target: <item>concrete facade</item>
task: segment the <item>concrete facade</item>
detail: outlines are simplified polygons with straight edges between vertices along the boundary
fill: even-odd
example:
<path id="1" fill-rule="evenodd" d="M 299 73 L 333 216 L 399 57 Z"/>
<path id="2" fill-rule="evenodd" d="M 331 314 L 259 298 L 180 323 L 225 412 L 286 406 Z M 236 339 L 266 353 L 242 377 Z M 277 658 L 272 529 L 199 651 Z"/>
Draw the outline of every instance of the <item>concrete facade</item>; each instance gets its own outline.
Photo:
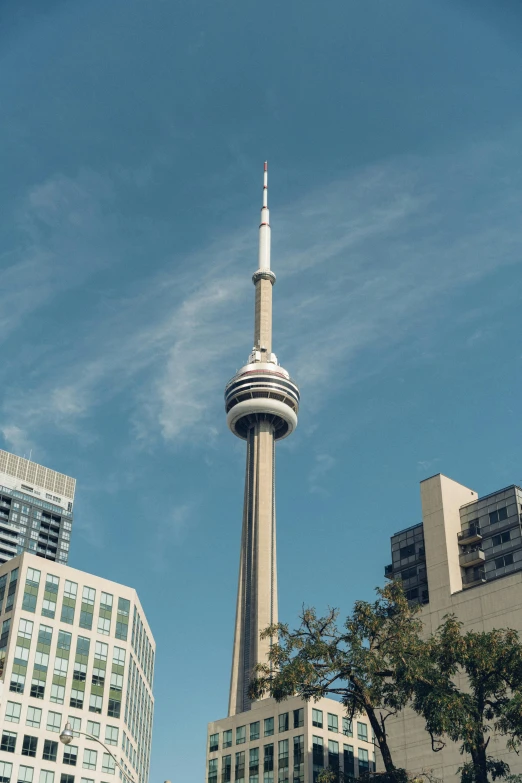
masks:
<path id="1" fill-rule="evenodd" d="M 522 491 L 514 486 L 481 498 L 472 490 L 440 474 L 421 482 L 422 523 L 424 538 L 426 575 L 429 588 L 429 602 L 423 605 L 421 615 L 426 634 L 436 631 L 447 614 L 454 613 L 463 624 L 463 630 L 489 631 L 498 628 L 512 628 L 522 633 L 522 562 L 515 554 L 522 551 L 521 525 Z M 395 763 L 413 772 L 432 769 L 435 775 L 445 781 L 456 780 L 457 769 L 464 762 L 457 745 L 449 742 L 442 751 L 434 753 L 422 720 L 409 709 L 388 723 L 390 744 L 393 750 Z M 492 756 L 507 761 L 513 774 L 522 774 L 522 757 L 507 751 L 504 738 L 492 735 L 488 751 Z M 388 576 L 398 576 L 401 572 L 394 562 L 392 572 L 388 569 Z M 481 564 L 477 574 L 475 562 L 492 564 L 489 573 Z M 502 532 L 511 531 L 510 539 L 503 540 Z M 488 540 L 490 554 L 485 554 Z M 506 546 L 511 559 L 506 559 Z"/>
<path id="2" fill-rule="evenodd" d="M 148 782 L 153 710 L 153 681 L 155 644 L 135 589 L 24 553 L 0 567 L 0 735 L 0 777 L 4 783 L 109 783 L 119 773 L 109 755 L 96 741 L 77 733 L 68 747 L 60 743 L 59 735 L 68 720 L 75 731 L 84 732 L 99 739 L 123 766 L 130 780 L 140 783 Z"/>

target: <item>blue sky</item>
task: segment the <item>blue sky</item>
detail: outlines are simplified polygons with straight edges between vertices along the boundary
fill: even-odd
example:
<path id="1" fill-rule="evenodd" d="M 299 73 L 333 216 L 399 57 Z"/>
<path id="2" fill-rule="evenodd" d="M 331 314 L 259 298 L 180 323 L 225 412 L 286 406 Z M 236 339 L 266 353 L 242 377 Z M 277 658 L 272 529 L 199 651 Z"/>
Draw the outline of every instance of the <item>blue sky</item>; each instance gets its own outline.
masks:
<path id="1" fill-rule="evenodd" d="M 225 383 L 246 360 L 252 344 L 253 288 L 263 160 L 269 159 L 275 318 L 273 348 L 302 388 L 300 423 L 294 436 L 278 446 L 277 484 L 280 615 L 292 624 L 303 602 L 348 611 L 354 599 L 371 597 L 389 559 L 389 535 L 420 520 L 418 482 L 440 471 L 483 494 L 522 480 L 520 441 L 522 230 L 522 10 L 518 0 L 458 0 L 424 3 L 413 0 L 333 0 L 324 4 L 297 2 L 89 0 L 4 0 L 0 13 L 0 73 L 2 180 L 0 191 L 0 335 L 3 378 L 0 412 L 0 446 L 77 477 L 78 487 L 71 565 L 137 587 L 158 643 L 152 780 L 203 775 L 206 723 L 226 713 L 242 506 L 244 446 L 226 430 L 222 396 Z"/>

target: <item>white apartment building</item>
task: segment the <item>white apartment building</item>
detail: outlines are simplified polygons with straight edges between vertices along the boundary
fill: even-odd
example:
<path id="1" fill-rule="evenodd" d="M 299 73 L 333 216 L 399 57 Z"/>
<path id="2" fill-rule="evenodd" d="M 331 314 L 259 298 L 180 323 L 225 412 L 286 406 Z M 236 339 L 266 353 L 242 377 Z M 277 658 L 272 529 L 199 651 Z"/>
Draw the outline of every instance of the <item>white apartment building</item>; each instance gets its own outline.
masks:
<path id="1" fill-rule="evenodd" d="M 421 617 L 426 633 L 436 632 L 446 614 L 455 614 L 463 624 L 463 630 L 487 631 L 503 628 L 515 629 L 522 635 L 522 489 L 514 484 L 482 497 L 473 490 L 439 474 L 421 482 L 422 522 L 392 535 L 392 563 L 384 569 L 387 577 L 401 578 L 409 600 L 422 603 Z M 390 743 L 395 764 L 415 773 L 431 769 L 436 777 L 446 782 L 459 780 L 456 769 L 464 763 L 457 744 L 449 741 L 442 751 L 434 753 L 422 719 L 409 709 L 387 722 Z M 510 766 L 512 774 L 522 774 L 522 756 L 508 751 L 504 737 L 492 734 L 487 754 L 505 760 Z"/>
<path id="2" fill-rule="evenodd" d="M 155 643 L 135 590 L 25 552 L 0 566 L 0 783 L 111 783 L 116 776 L 137 783 L 148 783 L 153 709 L 153 683 Z M 59 736 L 67 721 L 75 733 L 69 745 L 61 744 Z M 116 765 L 113 755 L 125 771 L 125 776 Z"/>
<path id="3" fill-rule="evenodd" d="M 253 703 L 249 710 L 209 724 L 207 742 L 207 783 L 301 783 L 312 783 L 326 766 L 338 773 L 338 779 L 346 780 L 359 777 L 364 771 L 375 771 L 375 753 L 373 735 L 367 717 L 356 716 L 350 721 L 342 704 L 329 698 L 323 698 L 316 702 L 304 702 L 296 696 L 279 703 L 270 697 Z"/>

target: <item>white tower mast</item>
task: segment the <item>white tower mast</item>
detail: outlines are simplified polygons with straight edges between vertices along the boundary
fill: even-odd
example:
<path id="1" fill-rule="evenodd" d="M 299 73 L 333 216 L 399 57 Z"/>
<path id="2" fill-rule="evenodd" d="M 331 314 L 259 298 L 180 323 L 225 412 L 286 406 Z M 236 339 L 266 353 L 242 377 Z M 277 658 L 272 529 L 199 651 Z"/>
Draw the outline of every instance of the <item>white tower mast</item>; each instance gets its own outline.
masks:
<path id="1" fill-rule="evenodd" d="M 270 267 L 270 230 L 267 194 L 267 162 L 264 166 L 263 201 L 259 231 L 259 266 L 253 277 L 255 288 L 255 313 L 254 346 L 248 362 L 226 385 L 225 400 L 228 426 L 235 435 L 247 441 L 246 473 L 237 606 L 229 706 L 229 716 L 251 709 L 248 689 L 253 668 L 257 663 L 266 661 L 271 640 L 260 640 L 260 632 L 277 620 L 276 530 L 275 525 L 275 441 L 288 436 L 296 427 L 300 392 L 286 370 L 279 366 L 276 357 L 272 352 L 272 289 L 276 278 Z"/>

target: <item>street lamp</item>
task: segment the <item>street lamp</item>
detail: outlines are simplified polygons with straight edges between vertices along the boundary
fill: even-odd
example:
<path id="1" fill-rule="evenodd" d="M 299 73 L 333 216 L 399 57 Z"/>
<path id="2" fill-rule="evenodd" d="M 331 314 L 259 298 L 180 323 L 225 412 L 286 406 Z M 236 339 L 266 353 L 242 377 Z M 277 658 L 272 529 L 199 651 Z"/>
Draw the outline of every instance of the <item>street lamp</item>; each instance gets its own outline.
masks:
<path id="1" fill-rule="evenodd" d="M 125 778 L 129 780 L 132 783 L 137 783 L 125 770 L 118 761 L 110 749 L 102 742 L 98 738 L 86 733 L 79 731 L 73 731 L 69 722 L 67 722 L 63 730 L 59 736 L 60 741 L 65 745 L 69 745 L 74 738 L 75 734 L 84 736 L 91 740 L 96 742 L 101 745 L 112 758 L 117 766 L 123 774 Z"/>

